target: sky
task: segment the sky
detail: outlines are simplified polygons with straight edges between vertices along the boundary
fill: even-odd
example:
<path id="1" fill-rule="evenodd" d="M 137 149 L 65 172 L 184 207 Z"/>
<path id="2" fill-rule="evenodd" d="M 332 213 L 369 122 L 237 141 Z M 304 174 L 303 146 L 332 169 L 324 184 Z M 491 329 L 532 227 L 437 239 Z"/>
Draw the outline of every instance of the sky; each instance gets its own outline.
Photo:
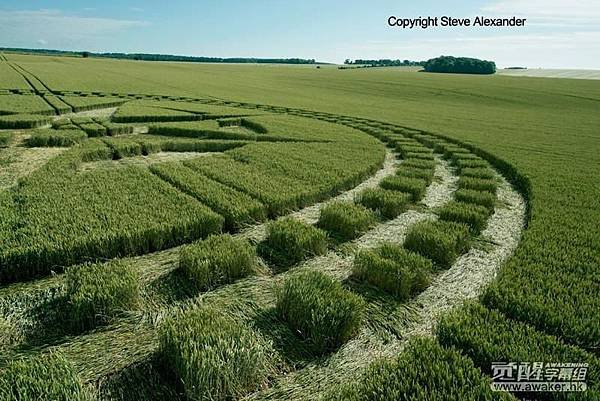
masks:
<path id="1" fill-rule="evenodd" d="M 345 59 L 377 59 L 381 58 L 423 60 L 442 55 L 476 57 L 495 61 L 499 67 L 518 66 L 550 68 L 581 68 L 600 69 L 600 0 L 469 0 L 458 2 L 423 0 L 416 1 L 380 0 L 313 0 L 293 1 L 271 0 L 151 0 L 57 1 L 3 0 L 0 4 L 0 47 L 20 47 L 102 52 L 136 52 L 221 57 L 250 57 L 313 58 L 321 61 L 342 63 Z M 528 18 L 524 27 L 440 27 L 405 29 L 388 26 L 389 16 L 402 18 L 437 17 L 473 18 L 477 16 L 508 18 L 514 16 Z"/>

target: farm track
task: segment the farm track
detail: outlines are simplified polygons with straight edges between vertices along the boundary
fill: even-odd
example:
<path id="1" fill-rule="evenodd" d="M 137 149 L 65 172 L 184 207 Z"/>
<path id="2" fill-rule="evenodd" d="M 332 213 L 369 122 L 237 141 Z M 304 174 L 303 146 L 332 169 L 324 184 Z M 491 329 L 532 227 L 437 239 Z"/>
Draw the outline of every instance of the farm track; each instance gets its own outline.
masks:
<path id="1" fill-rule="evenodd" d="M 285 356 L 302 368 L 274 379 L 272 387 L 248 396 L 249 399 L 311 399 L 328 385 L 353 380 L 360 369 L 376 358 L 397 355 L 409 338 L 415 335 L 431 335 L 437 316 L 442 312 L 478 295 L 484 286 L 493 279 L 499 267 L 513 251 L 518 243 L 525 220 L 525 203 L 523 198 L 503 178 L 498 194 L 500 202 L 482 235 L 489 241 L 485 247 L 471 249 L 448 270 L 437 275 L 429 288 L 407 304 L 400 304 L 380 294 L 363 294 L 369 301 L 367 321 L 360 334 L 327 359 L 309 360 L 300 348 Z M 62 333 L 49 344 L 32 341 L 32 346 L 18 350 L 17 355 L 46 349 L 60 349 L 75 364 L 84 380 L 104 384 L 120 380 L 121 375 L 153 367 L 148 364 L 157 346 L 156 328 L 165 316 L 180 308 L 200 302 L 210 302 L 220 305 L 229 313 L 249 322 L 254 322 L 262 317 L 264 326 L 258 328 L 268 336 L 268 329 L 282 330 L 269 314 L 274 304 L 276 286 L 288 273 L 273 276 L 265 267 L 258 275 L 219 289 L 194 297 L 177 274 L 178 248 L 128 259 L 140 272 L 142 283 L 142 307 L 113 325 L 80 335 Z M 298 268 L 319 269 L 351 286 L 357 286 L 349 278 L 354 250 L 372 247 L 384 241 L 402 242 L 409 227 L 421 220 L 437 218 L 431 210 L 451 200 L 457 177 L 444 160 L 437 158 L 436 179 L 428 188 L 420 208 L 406 212 L 391 221 L 384 222 L 351 243 L 343 245 L 323 256 L 306 261 Z M 30 317 L 45 305 L 59 301 L 64 290 L 60 275 L 28 283 L 22 283 L 0 289 L 0 310 L 14 322 L 24 319 L 27 332 L 61 324 L 57 316 Z M 289 214 L 310 224 L 316 222 L 321 207 L 334 200 L 351 200 L 363 189 L 376 186 L 385 176 L 393 173 L 396 162 L 393 153 L 388 150 L 383 168 L 358 186 L 331 199 Z M 261 224 L 242 231 L 236 235 L 254 242 L 264 239 L 266 224 Z M 334 117 L 324 112 L 311 117 L 304 113 L 313 113 L 285 108 L 268 108 L 272 112 L 288 113 L 313 118 Z M 15 309 L 10 306 L 15 299 L 19 300 Z M 210 99 L 209 103 L 222 102 Z M 284 344 L 283 349 L 292 345 Z"/>
<path id="2" fill-rule="evenodd" d="M 36 76 L 31 73 L 18 64 L 9 62 L 7 60 L 7 64 L 16 72 L 23 77 L 32 90 L 37 96 L 41 97 L 44 102 L 54 111 L 54 114 L 59 115 L 61 111 L 45 97 L 43 93 L 52 93 L 52 90 L 42 81 Z M 44 88 L 41 92 L 39 86 L 34 84 L 35 81 Z"/>

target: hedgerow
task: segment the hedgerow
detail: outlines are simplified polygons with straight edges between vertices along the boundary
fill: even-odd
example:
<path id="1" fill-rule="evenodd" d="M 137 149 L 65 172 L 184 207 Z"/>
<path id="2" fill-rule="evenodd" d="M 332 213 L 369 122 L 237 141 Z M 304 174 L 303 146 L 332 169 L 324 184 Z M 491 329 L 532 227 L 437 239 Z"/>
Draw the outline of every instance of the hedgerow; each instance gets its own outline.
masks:
<path id="1" fill-rule="evenodd" d="M 274 351 L 250 328 L 217 310 L 206 306 L 201 306 L 184 312 L 179 313 L 165 321 L 160 330 L 160 353 L 166 364 L 176 375 L 182 384 L 187 398 L 191 400 L 223 400 L 238 399 L 266 384 L 266 379 L 272 369 L 270 355 Z"/>
<path id="2" fill-rule="evenodd" d="M 26 145 L 30 147 L 69 147 L 81 142 L 87 138 L 86 133 L 80 130 L 54 130 L 48 129 L 46 130 L 38 130 L 32 133 L 30 137 L 26 141 Z"/>
<path id="3" fill-rule="evenodd" d="M 239 229 L 247 225 L 266 219 L 266 208 L 260 202 L 241 192 L 222 184 L 192 170 L 179 163 L 161 163 L 150 166 L 150 170 L 157 175 L 182 191 L 194 197 L 220 214 L 225 218 L 225 228 L 232 229 Z"/>
<path id="4" fill-rule="evenodd" d="M 0 129 L 23 129 L 36 128 L 51 123 L 52 118 L 47 116 L 41 115 L 19 114 L 13 114 L 9 115 L 0 115 Z"/>
<path id="5" fill-rule="evenodd" d="M 467 224 L 473 234 L 477 235 L 485 228 L 489 214 L 489 209 L 483 206 L 456 201 L 452 201 L 447 203 L 438 210 L 438 214 L 441 220 Z"/>
<path id="6" fill-rule="evenodd" d="M 282 267 L 287 267 L 299 262 L 309 257 L 324 254 L 327 250 L 327 236 L 325 232 L 315 227 L 291 218 L 283 218 L 268 224 L 266 238 L 258 247 L 259 252 L 262 257 Z"/>
<path id="7" fill-rule="evenodd" d="M 427 183 L 424 179 L 398 176 L 387 176 L 379 183 L 380 187 L 384 189 L 398 191 L 408 193 L 412 196 L 412 200 L 415 201 L 420 200 L 425 194 Z"/>
<path id="8" fill-rule="evenodd" d="M 467 189 L 458 189 L 454 194 L 455 199 L 460 202 L 470 203 L 486 207 L 490 213 L 494 209 L 496 201 L 495 195 L 491 193 L 486 191 L 482 191 Z"/>
<path id="9" fill-rule="evenodd" d="M 428 286 L 430 273 L 432 269 L 432 262 L 420 255 L 406 250 L 400 246 L 389 243 L 385 243 L 374 249 L 359 252 L 355 257 L 353 268 L 353 274 L 357 278 L 390 293 L 400 300 L 405 300 L 422 291 Z"/>
<path id="10" fill-rule="evenodd" d="M 600 359 L 596 356 L 576 347 L 564 343 L 555 337 L 542 333 L 523 323 L 508 319 L 499 312 L 487 309 L 478 302 L 470 302 L 442 317 L 437 327 L 437 337 L 443 345 L 455 347 L 474 361 L 475 365 L 488 375 L 492 375 L 491 367 L 493 362 L 530 362 L 581 363 L 589 363 L 586 382 L 588 386 L 588 392 L 577 395 L 585 399 L 596 399 L 600 393 Z M 553 395 L 547 394 L 546 399 L 569 399 L 567 394 L 558 394 Z M 572 399 L 581 399 L 574 396 Z"/>
<path id="11" fill-rule="evenodd" d="M 404 246 L 407 249 L 420 254 L 430 259 L 436 264 L 438 268 L 448 268 L 453 264 L 457 257 L 468 250 L 469 244 L 469 230 L 466 225 L 452 222 L 436 221 L 426 221 L 415 224 L 409 231 L 405 239 Z"/>
<path id="12" fill-rule="evenodd" d="M 497 190 L 498 184 L 497 180 L 491 179 L 483 179 L 471 177 L 460 177 L 458 184 L 458 189 L 466 189 L 482 191 L 486 191 L 490 193 L 495 194 Z"/>
<path id="13" fill-rule="evenodd" d="M 361 323 L 364 304 L 362 298 L 343 288 L 341 284 L 323 273 L 315 270 L 304 270 L 287 278 L 278 293 L 276 306 L 277 314 L 284 321 L 300 336 L 310 344 L 310 348 L 317 354 L 323 354 L 334 350 L 350 339 L 357 333 Z"/>
<path id="14" fill-rule="evenodd" d="M 472 361 L 455 350 L 442 347 L 432 338 L 416 338 L 408 342 L 401 355 L 393 359 L 380 359 L 370 364 L 358 379 L 345 383 L 330 390 L 324 399 L 328 401 L 386 401 L 390 400 L 411 401 L 447 400 L 482 401 L 515 400 L 509 393 L 493 392 L 490 386 L 491 380 L 483 375 L 474 365 Z"/>
<path id="15" fill-rule="evenodd" d="M 91 397 L 87 392 L 71 363 L 61 353 L 55 352 L 26 358 L 12 359 L 0 372 L 0 401 L 9 401 L 50 400 L 55 401 L 91 401 Z"/>
<path id="16" fill-rule="evenodd" d="M 87 329 L 107 322 L 122 311 L 135 307 L 139 296 L 139 286 L 137 274 L 130 265 L 121 261 L 114 261 L 109 263 L 88 264 L 67 269 L 65 276 L 67 300 L 69 307 L 69 316 L 73 325 L 79 329 Z"/>
<path id="17" fill-rule="evenodd" d="M 363 191 L 356 197 L 355 202 L 358 203 L 367 208 L 377 212 L 382 218 L 389 219 L 393 219 L 405 211 L 412 198 L 410 194 L 379 188 L 370 188 Z"/>
<path id="18" fill-rule="evenodd" d="M 179 266 L 200 290 L 208 290 L 224 284 L 228 284 L 240 278 L 246 277 L 254 271 L 256 264 L 256 256 L 255 249 L 246 241 L 235 238 L 228 234 L 212 235 L 205 239 L 183 247 L 179 254 Z"/>
<path id="19" fill-rule="evenodd" d="M 320 215 L 317 226 L 325 230 L 334 238 L 344 241 L 356 238 L 369 229 L 378 221 L 372 211 L 363 206 L 348 202 L 332 202 L 321 208 Z"/>

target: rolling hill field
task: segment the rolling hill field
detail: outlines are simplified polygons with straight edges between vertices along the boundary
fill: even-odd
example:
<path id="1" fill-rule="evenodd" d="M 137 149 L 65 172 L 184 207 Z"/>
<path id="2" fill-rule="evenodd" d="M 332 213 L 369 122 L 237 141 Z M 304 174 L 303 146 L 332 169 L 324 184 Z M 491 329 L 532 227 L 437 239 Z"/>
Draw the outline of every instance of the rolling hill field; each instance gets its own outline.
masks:
<path id="1" fill-rule="evenodd" d="M 0 400 L 30 399 L 41 392 L 63 400 L 269 399 L 273 400 L 600 399 L 600 80 L 434 74 L 399 68 L 338 69 L 334 66 L 199 64 L 2 54 L 0 59 Z M 587 391 L 580 393 L 504 393 L 491 391 L 492 362 L 587 362 Z"/>

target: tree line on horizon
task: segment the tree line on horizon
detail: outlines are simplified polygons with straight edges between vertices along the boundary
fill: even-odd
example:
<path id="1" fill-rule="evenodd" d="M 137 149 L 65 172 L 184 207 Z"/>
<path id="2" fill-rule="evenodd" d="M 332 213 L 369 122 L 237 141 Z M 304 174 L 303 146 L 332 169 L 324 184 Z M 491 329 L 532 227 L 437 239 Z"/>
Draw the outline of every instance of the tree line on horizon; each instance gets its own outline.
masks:
<path id="1" fill-rule="evenodd" d="M 394 60 L 390 59 L 355 59 L 357 60 L 346 59 L 344 63 L 347 67 L 340 67 L 341 69 L 350 68 L 388 67 L 397 66 L 422 66 L 425 72 L 461 73 L 472 74 L 492 74 L 496 72 L 496 66 L 494 62 L 480 59 L 464 57 L 442 56 L 423 61 L 402 60 L 398 59 Z"/>
<path id="2" fill-rule="evenodd" d="M 90 57 L 148 61 L 163 61 L 209 63 L 245 63 L 268 64 L 330 64 L 328 63 L 318 62 L 314 59 L 292 58 L 255 58 L 235 57 L 229 58 L 197 56 L 187 56 L 163 54 L 135 53 L 124 53 L 114 52 L 98 53 L 86 51 L 75 51 L 44 49 L 16 48 L 0 47 L 0 51 L 8 51 L 25 53 L 68 56 L 86 58 Z M 424 71 L 431 72 L 477 74 L 495 74 L 497 65 L 492 61 L 463 57 L 441 56 L 424 61 L 419 61 L 394 59 L 346 59 L 343 66 L 337 68 L 342 69 L 403 66 L 422 66 Z"/>
<path id="3" fill-rule="evenodd" d="M 426 61 L 422 61 L 402 60 L 398 59 L 394 60 L 390 59 L 355 59 L 357 60 L 346 59 L 344 62 L 345 65 L 364 65 L 376 67 L 377 66 L 422 66 Z"/>
<path id="4" fill-rule="evenodd" d="M 0 50 L 35 54 L 58 55 L 87 58 L 91 57 L 147 61 L 166 61 L 187 62 L 210 63 L 247 63 L 270 64 L 327 64 L 318 62 L 314 59 L 292 58 L 252 58 L 236 57 L 230 58 L 195 56 L 188 56 L 161 54 L 137 53 L 124 53 L 114 52 L 100 53 L 85 51 L 71 51 L 63 50 L 41 49 L 17 48 L 0 48 Z"/>

